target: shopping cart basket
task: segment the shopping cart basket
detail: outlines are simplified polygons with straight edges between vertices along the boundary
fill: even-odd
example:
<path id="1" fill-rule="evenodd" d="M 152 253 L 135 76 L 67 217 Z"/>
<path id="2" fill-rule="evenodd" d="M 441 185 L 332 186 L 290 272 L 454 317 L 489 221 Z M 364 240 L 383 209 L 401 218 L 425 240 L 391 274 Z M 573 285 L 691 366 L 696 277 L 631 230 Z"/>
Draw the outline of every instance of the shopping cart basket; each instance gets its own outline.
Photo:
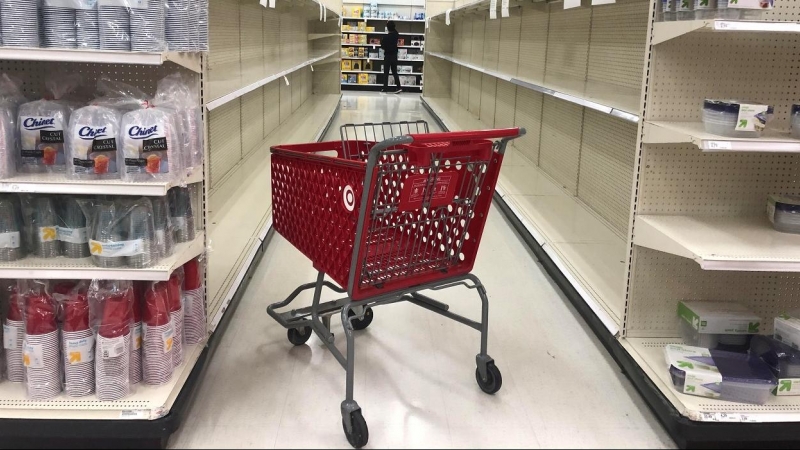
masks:
<path id="1" fill-rule="evenodd" d="M 500 372 L 487 352 L 488 328 L 488 297 L 479 279 L 471 273 L 492 199 L 507 142 L 524 134 L 524 128 L 444 133 L 428 133 L 427 122 L 417 122 L 347 125 L 341 128 L 341 142 L 272 146 L 272 182 L 274 229 L 309 258 L 318 272 L 317 281 L 300 286 L 284 301 L 270 305 L 267 312 L 287 329 L 290 342 L 302 346 L 314 331 L 346 370 L 346 399 L 341 406 L 343 429 L 351 445 L 359 449 L 368 442 L 368 429 L 359 406 L 354 400 L 354 331 L 366 328 L 373 319 L 373 306 L 407 301 L 469 326 L 481 332 L 481 348 L 477 358 L 476 380 L 481 389 L 488 394 L 495 394 L 503 385 Z M 438 290 L 459 285 L 476 290 L 482 302 L 482 321 L 477 322 L 449 311 L 449 306 L 419 293 L 424 290 Z M 330 316 L 340 313 L 347 342 L 346 357 L 335 346 L 330 327 Z M 280 313 L 276 309 L 287 307 L 302 291 L 314 289 L 312 306 Z M 323 286 L 347 297 L 320 304 Z M 325 275 L 329 276 L 338 286 L 325 280 Z"/>

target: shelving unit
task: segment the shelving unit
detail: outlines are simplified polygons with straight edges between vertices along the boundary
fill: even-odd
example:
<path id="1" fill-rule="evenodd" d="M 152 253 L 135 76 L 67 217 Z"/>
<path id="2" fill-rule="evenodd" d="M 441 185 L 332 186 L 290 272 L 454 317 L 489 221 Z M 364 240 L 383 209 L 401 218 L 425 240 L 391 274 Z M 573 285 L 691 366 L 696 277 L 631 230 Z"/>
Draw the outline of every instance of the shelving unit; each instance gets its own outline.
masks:
<path id="1" fill-rule="evenodd" d="M 800 397 L 774 397 L 765 405 L 747 405 L 684 395 L 674 389 L 664 362 L 663 346 L 680 341 L 676 311 L 679 300 L 740 301 L 765 319 L 765 333 L 771 333 L 771 319 L 781 312 L 799 307 L 800 237 L 775 231 L 764 214 L 768 194 L 799 195 L 799 141 L 789 136 L 788 112 L 797 99 L 790 79 L 799 62 L 796 50 L 799 17 L 792 1 L 780 0 L 760 21 L 706 20 L 656 22 L 658 1 L 619 0 L 615 4 L 591 6 L 589 1 L 566 11 L 562 3 L 512 3 L 508 17 L 489 18 L 489 1 L 459 0 L 431 17 L 426 39 L 426 80 L 422 101 L 449 130 L 520 126 L 528 131 L 506 154 L 495 198 L 539 258 L 620 365 L 680 446 L 734 446 L 749 443 L 797 442 L 795 422 L 800 422 Z M 734 139 L 706 133 L 700 119 L 704 98 L 751 98 L 774 106 L 776 113 L 762 139 Z M 748 80 L 761 73 L 757 85 Z"/>
<path id="2" fill-rule="evenodd" d="M 361 61 L 385 61 L 381 58 L 368 57 L 370 52 L 377 54 L 381 52 L 379 43 L 369 43 L 370 40 L 381 38 L 387 34 L 384 28 L 387 20 L 393 20 L 396 24 L 400 39 L 406 39 L 408 44 L 413 39 L 423 40 L 425 33 L 425 20 L 376 18 L 377 17 L 353 17 L 356 11 L 361 15 L 372 15 L 363 8 L 371 8 L 370 2 L 347 2 L 343 5 L 345 9 L 342 24 L 342 60 Z M 379 63 L 376 70 L 366 71 L 351 70 L 343 65 L 342 70 L 341 84 L 344 89 L 367 90 L 377 90 L 381 88 L 384 80 L 383 63 Z M 412 17 L 417 13 L 424 13 L 424 3 L 416 4 L 408 2 L 400 4 L 378 3 L 378 11 L 399 17 Z M 397 64 L 413 66 L 413 74 L 397 74 L 402 77 L 412 77 L 416 85 L 404 85 L 402 90 L 418 92 L 422 87 L 423 60 L 401 60 Z M 411 54 L 421 54 L 424 50 L 423 45 L 399 45 L 398 49 L 403 49 Z M 351 74 L 367 74 L 367 80 L 359 80 L 359 75 Z M 366 49 L 362 56 L 358 56 L 359 49 Z M 349 43 L 354 41 L 353 37 L 358 37 L 359 42 Z M 389 83 L 394 82 L 390 74 Z M 375 29 L 368 32 L 367 27 Z"/>
<path id="3" fill-rule="evenodd" d="M 216 342 L 226 320 L 225 313 L 238 297 L 271 225 L 269 198 L 269 146 L 280 143 L 318 140 L 338 106 L 340 94 L 340 54 L 338 17 L 342 3 L 326 2 L 328 21 L 319 21 L 319 4 L 278 0 L 275 8 L 262 7 L 257 0 L 216 0 L 210 3 L 210 50 L 207 54 L 106 52 L 0 48 L 0 64 L 6 72 L 24 77 L 26 94 L 34 98 L 47 70 L 57 61 L 60 70 L 81 72 L 89 86 L 102 74 L 154 93 L 156 81 L 177 70 L 200 77 L 204 109 L 206 154 L 204 170 L 189 173 L 174 182 L 128 183 L 120 181 L 79 181 L 56 175 L 19 175 L 0 182 L 0 192 L 96 195 L 162 196 L 173 186 L 202 184 L 196 204 L 197 237 L 191 242 L 177 245 L 175 255 L 148 269 L 104 269 L 93 266 L 89 258 L 80 260 L 27 258 L 12 264 L 0 263 L 0 278 L 167 280 L 173 270 L 197 255 L 206 254 L 206 289 L 209 344 Z M 136 386 L 135 393 L 117 402 L 101 402 L 92 397 L 72 399 L 62 395 L 51 401 L 28 401 L 23 386 L 0 381 L 0 433 L 8 444 L 35 439 L 118 441 L 122 445 L 166 446 L 168 438 L 180 424 L 192 390 L 197 386 L 211 352 L 204 344 L 186 349 L 184 365 L 176 370 L 171 381 L 161 386 Z"/>

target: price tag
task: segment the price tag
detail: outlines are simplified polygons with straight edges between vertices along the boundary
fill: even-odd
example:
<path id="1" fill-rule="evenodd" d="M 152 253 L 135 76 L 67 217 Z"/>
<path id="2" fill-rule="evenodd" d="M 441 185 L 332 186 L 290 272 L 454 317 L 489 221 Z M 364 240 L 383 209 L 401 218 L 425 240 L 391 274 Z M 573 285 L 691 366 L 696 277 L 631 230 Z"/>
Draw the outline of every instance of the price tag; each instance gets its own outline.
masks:
<path id="1" fill-rule="evenodd" d="M 708 150 L 732 150 L 732 143 L 729 141 L 707 141 L 706 146 Z"/>
<path id="2" fill-rule="evenodd" d="M 273 8 L 272 9 L 276 8 L 276 0 L 269 0 L 268 4 L 269 8 Z"/>
<path id="3" fill-rule="evenodd" d="M 510 16 L 509 11 L 509 0 L 502 0 L 501 7 L 501 16 L 505 18 L 506 18 Z"/>
<path id="4" fill-rule="evenodd" d="M 20 348 L 20 342 L 19 338 L 20 332 L 20 328 L 15 326 L 4 324 L 3 327 L 3 341 L 5 349 L 12 349 L 16 350 Z"/>
<path id="5" fill-rule="evenodd" d="M 288 78 L 284 75 L 284 79 L 287 86 L 289 86 L 289 82 Z"/>
<path id="6" fill-rule="evenodd" d="M 497 17 L 497 0 L 490 0 L 490 5 L 489 9 L 490 19 L 496 19 Z"/>
<path id="7" fill-rule="evenodd" d="M 123 354 L 125 350 L 124 336 L 119 336 L 115 338 L 103 338 L 99 340 L 100 346 L 100 350 L 102 358 L 105 359 L 115 358 Z"/>
<path id="8" fill-rule="evenodd" d="M 581 0 L 564 0 L 564 9 L 569 9 L 581 6 Z"/>
<path id="9" fill-rule="evenodd" d="M 445 20 L 447 26 L 448 24 L 448 27 L 451 23 L 450 15 L 452 11 L 452 9 L 447 9 L 446 11 L 446 15 Z"/>

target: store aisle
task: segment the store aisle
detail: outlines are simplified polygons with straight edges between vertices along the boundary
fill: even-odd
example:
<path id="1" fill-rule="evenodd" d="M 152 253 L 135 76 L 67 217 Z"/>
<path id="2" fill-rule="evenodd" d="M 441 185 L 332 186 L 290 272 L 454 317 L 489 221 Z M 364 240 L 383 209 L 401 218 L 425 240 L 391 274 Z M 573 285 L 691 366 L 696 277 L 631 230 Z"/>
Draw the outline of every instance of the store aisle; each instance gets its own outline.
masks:
<path id="1" fill-rule="evenodd" d="M 356 396 L 370 428 L 370 448 L 407 448 L 612 447 L 659 448 L 675 446 L 620 370 L 500 213 L 493 207 L 474 272 L 487 287 L 491 303 L 489 352 L 503 373 L 503 389 L 495 396 L 484 395 L 474 382 L 475 356 L 480 345 L 478 332 L 412 305 L 398 304 L 376 308 L 372 326 L 356 336 Z M 185 424 L 171 442 L 174 448 L 348 448 L 342 432 L 339 407 L 344 395 L 344 371 L 315 336 L 304 346 L 294 347 L 286 340 L 286 332 L 265 313 L 266 304 L 285 298 L 295 287 L 316 277 L 309 261 L 278 235 L 274 235 L 211 363 Z M 327 138 L 338 139 L 338 123 L 424 119 L 437 128 L 415 95 L 344 95 L 340 113 Z M 479 318 L 480 304 L 476 293 L 460 288 L 430 294 L 450 304 L 455 311 Z M 334 329 L 341 347 L 344 341 L 340 323 Z"/>

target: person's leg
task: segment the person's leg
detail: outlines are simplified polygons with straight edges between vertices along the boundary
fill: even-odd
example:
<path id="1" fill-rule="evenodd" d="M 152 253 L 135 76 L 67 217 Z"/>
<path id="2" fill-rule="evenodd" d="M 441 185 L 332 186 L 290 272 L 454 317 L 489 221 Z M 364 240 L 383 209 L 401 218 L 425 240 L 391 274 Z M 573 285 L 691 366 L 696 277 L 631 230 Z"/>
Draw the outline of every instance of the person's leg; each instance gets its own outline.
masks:
<path id="1" fill-rule="evenodd" d="M 402 89 L 400 83 L 398 72 L 398 60 L 394 59 L 391 63 L 391 69 L 394 77 L 396 88 L 395 92 L 397 93 L 402 92 Z"/>
<path id="2" fill-rule="evenodd" d="M 390 67 L 389 60 L 385 58 L 383 66 L 384 79 L 383 82 L 383 87 L 381 91 L 382 92 L 388 92 L 388 88 L 389 78 Z"/>

